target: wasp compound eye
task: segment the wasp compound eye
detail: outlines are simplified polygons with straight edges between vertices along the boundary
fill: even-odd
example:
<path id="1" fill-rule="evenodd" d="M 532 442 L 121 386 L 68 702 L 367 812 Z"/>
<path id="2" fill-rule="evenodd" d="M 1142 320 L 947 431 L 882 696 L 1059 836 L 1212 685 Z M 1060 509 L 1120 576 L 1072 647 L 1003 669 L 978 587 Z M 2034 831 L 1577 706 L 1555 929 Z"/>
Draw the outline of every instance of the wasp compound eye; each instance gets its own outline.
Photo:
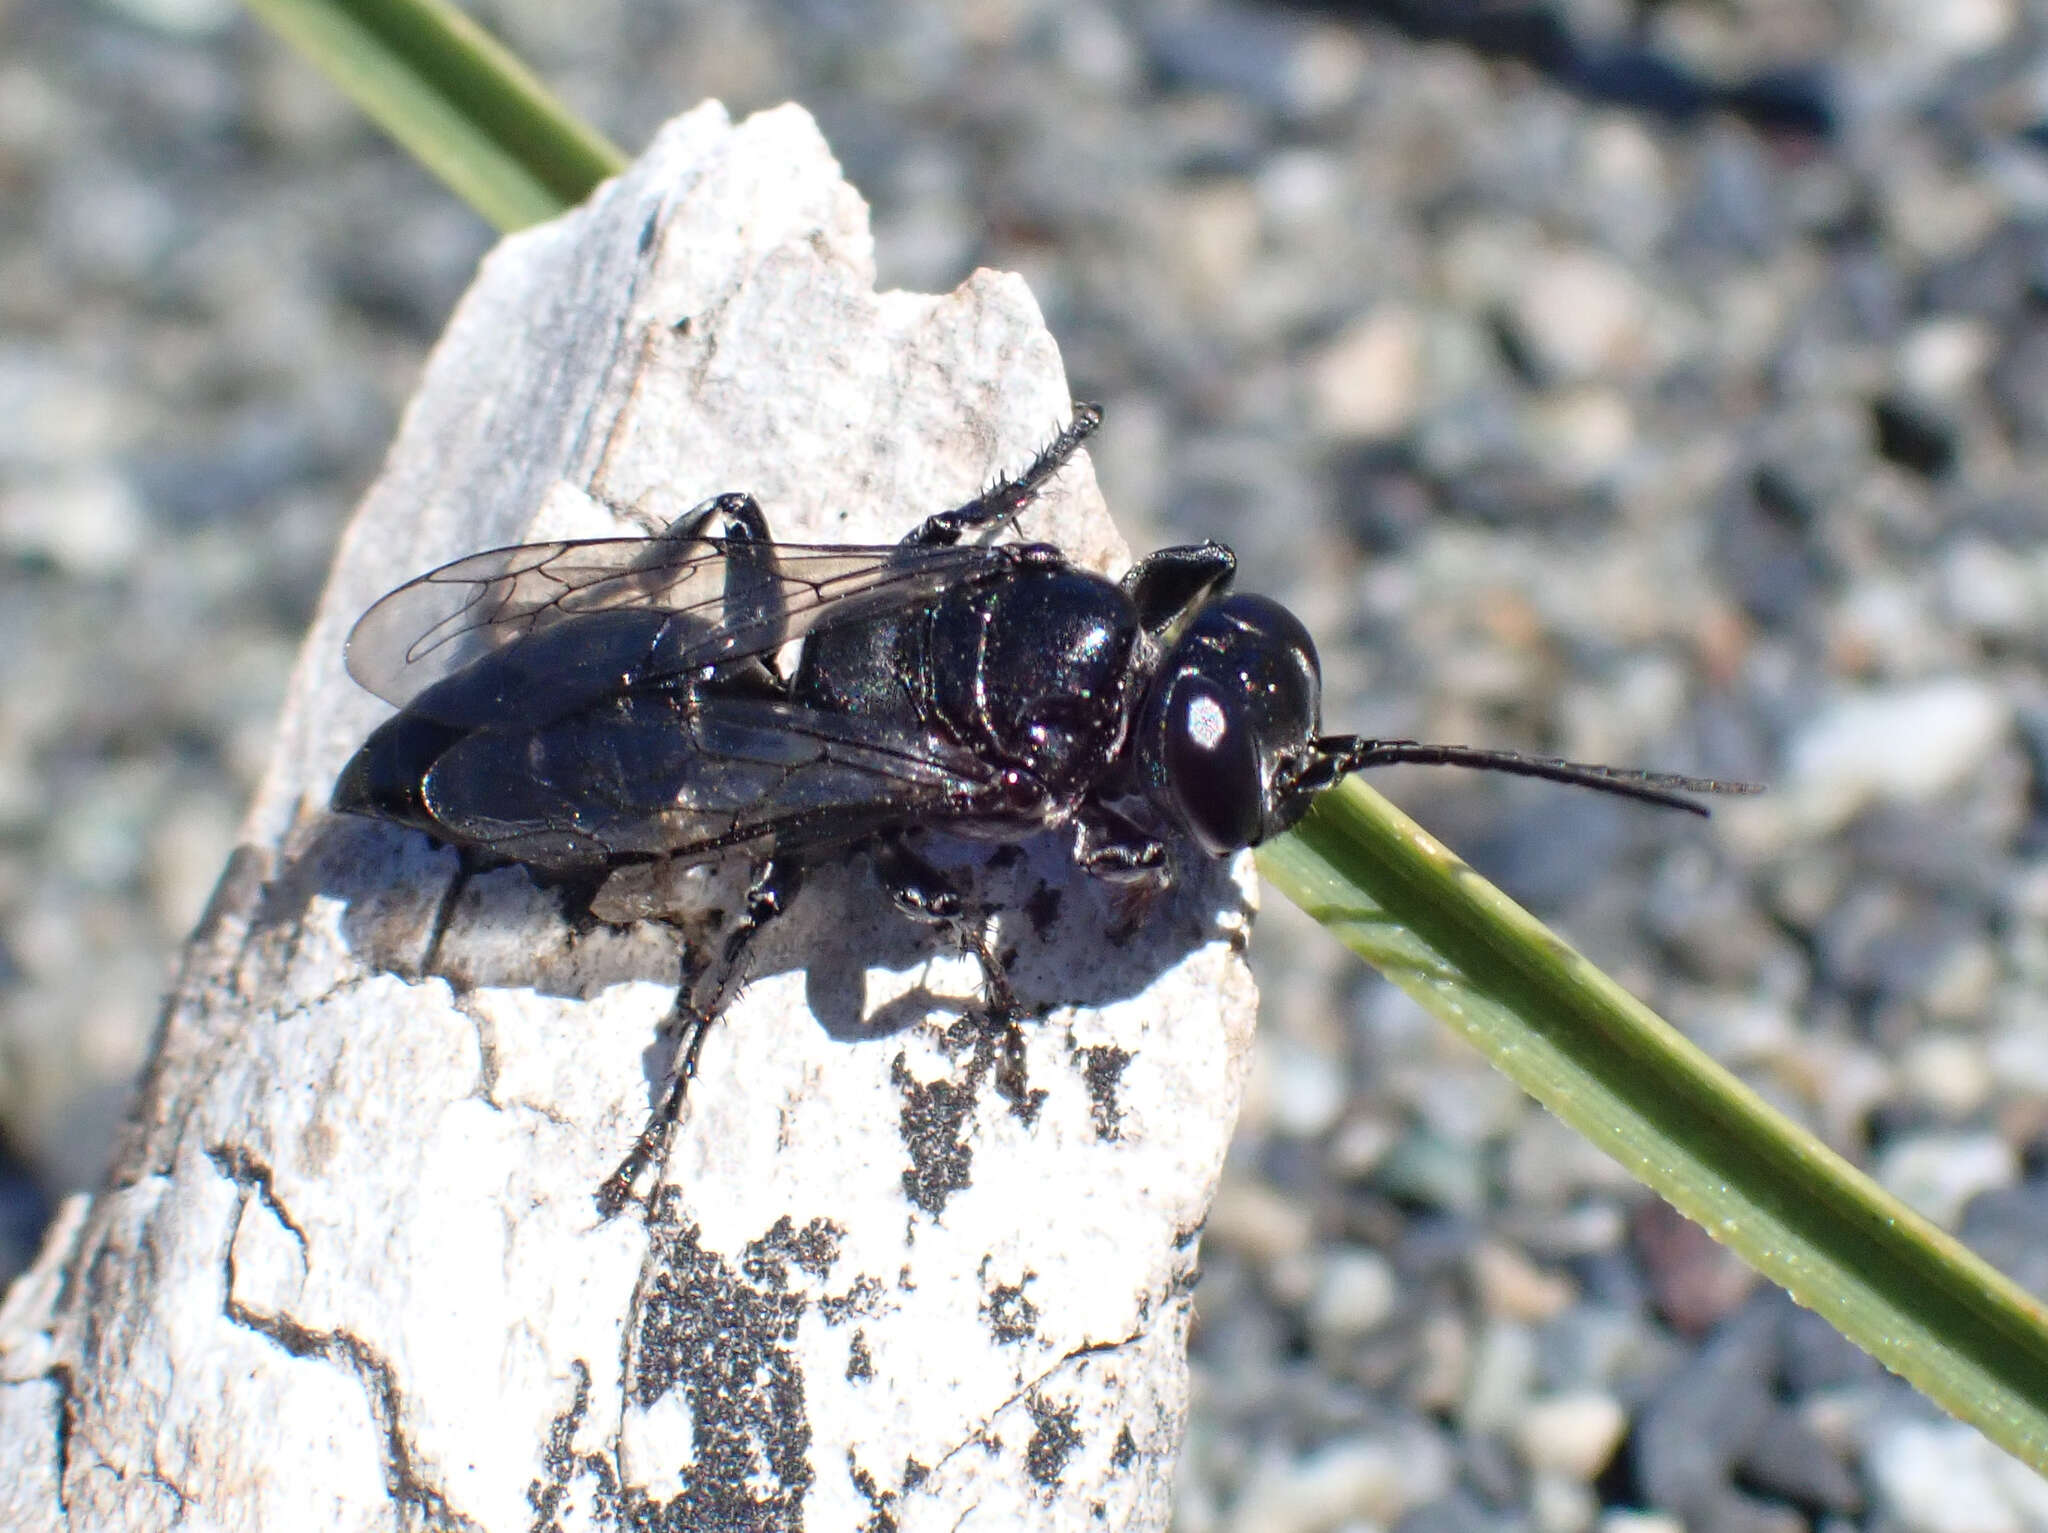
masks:
<path id="1" fill-rule="evenodd" d="M 1217 857 L 1255 843 L 1259 838 L 1263 794 L 1257 743 L 1242 713 L 1223 690 L 1201 675 L 1183 674 L 1173 685 L 1167 709 L 1164 758 L 1168 785 L 1184 823 L 1207 853 Z"/>

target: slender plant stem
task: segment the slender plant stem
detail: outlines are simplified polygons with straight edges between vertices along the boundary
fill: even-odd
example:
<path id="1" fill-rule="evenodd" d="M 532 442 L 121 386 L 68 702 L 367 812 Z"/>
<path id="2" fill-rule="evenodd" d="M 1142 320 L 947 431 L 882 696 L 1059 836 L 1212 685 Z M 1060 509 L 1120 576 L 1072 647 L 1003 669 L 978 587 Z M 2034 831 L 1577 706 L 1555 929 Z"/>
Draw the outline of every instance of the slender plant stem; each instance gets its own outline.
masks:
<path id="1" fill-rule="evenodd" d="M 248 0 L 251 10 L 309 57 L 375 121 L 497 228 L 507 232 L 553 217 L 582 200 L 598 182 L 622 169 L 626 157 L 603 136 L 574 116 L 508 51 L 446 0 Z"/>
<path id="2" fill-rule="evenodd" d="M 1574 1128 L 1888 1367 L 2038 1469 L 2048 1470 L 2048 1310 L 1950 1236 L 1905 1207 L 1758 1096 L 1518 907 L 1372 790 L 1355 779 L 1323 795 L 1297 832 L 1261 850 L 1260 864 L 1269 879 Z"/>

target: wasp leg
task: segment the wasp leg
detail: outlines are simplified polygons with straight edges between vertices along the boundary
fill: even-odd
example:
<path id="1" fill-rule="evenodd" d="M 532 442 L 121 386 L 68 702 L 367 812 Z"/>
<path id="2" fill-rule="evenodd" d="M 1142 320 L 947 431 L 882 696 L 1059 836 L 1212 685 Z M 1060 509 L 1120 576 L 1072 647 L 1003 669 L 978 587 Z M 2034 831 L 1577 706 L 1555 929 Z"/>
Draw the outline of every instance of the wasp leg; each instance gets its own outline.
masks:
<path id="1" fill-rule="evenodd" d="M 676 517 L 652 537 L 651 541 L 658 543 L 684 542 L 710 538 L 768 543 L 772 540 L 765 516 L 754 497 L 745 493 L 727 493 L 710 498 Z M 651 549 L 647 560 L 659 557 Z"/>
<path id="2" fill-rule="evenodd" d="M 1114 886 L 1163 888 L 1171 879 L 1167 844 L 1106 806 L 1092 806 L 1077 817 L 1072 858 L 1088 875 Z"/>
<path id="3" fill-rule="evenodd" d="M 990 920 L 985 916 L 970 916 L 962 895 L 946 876 L 908 848 L 899 836 L 884 836 L 877 844 L 873 860 L 881 883 L 894 904 L 909 917 L 944 930 L 962 951 L 975 959 L 982 973 L 983 1016 L 999 1047 L 996 1087 L 1018 1110 L 1032 1107 L 1025 1062 L 1025 1043 L 1021 1025 L 1023 1013 L 1001 957 L 992 943 Z"/>
<path id="4" fill-rule="evenodd" d="M 787 910 L 802 883 L 802 867 L 794 859 L 769 859 L 756 870 L 737 921 L 709 959 L 687 946 L 682 959 L 682 974 L 673 1011 L 678 1039 L 663 1095 L 626 1156 L 594 1197 L 601 1217 L 609 1220 L 633 1199 L 635 1185 L 649 1168 L 663 1161 L 709 1030 L 732 1002 L 746 979 L 746 961 L 753 941 L 767 925 Z M 709 992 L 700 1002 L 697 998 L 708 984 Z"/>
<path id="5" fill-rule="evenodd" d="M 782 680 L 774 658 L 787 632 L 787 610 L 774 543 L 764 512 L 751 494 L 737 492 L 718 495 L 681 515 L 651 540 L 634 567 L 648 571 L 652 578 L 663 579 L 675 567 L 677 545 L 713 541 L 719 545 L 724 558 L 724 590 L 718 621 L 724 627 L 747 637 L 749 650 L 758 648 L 758 656 L 749 655 L 776 683 Z"/>
<path id="6" fill-rule="evenodd" d="M 1020 475 L 1001 482 L 959 508 L 931 516 L 903 540 L 908 545 L 949 546 L 958 543 L 964 535 L 986 529 L 997 530 L 1017 516 L 1101 423 L 1102 415 L 1098 406 L 1075 402 L 1071 421 Z"/>

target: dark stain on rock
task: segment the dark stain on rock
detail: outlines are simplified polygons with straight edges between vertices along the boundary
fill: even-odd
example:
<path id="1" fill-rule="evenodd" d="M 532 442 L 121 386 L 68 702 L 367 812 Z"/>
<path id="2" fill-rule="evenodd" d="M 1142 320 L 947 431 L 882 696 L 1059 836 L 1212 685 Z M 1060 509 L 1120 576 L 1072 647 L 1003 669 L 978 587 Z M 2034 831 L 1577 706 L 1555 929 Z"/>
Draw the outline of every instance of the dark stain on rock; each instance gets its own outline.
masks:
<path id="1" fill-rule="evenodd" d="M 1046 940 L 1051 929 L 1057 921 L 1063 901 L 1062 889 L 1050 884 L 1041 884 L 1023 904 L 1023 910 L 1035 934 L 1041 941 Z"/>
<path id="2" fill-rule="evenodd" d="M 900 1525 L 894 1511 L 901 1497 L 897 1492 L 883 1489 L 870 1472 L 861 1466 L 850 1449 L 847 1455 L 849 1475 L 858 1491 L 871 1507 L 870 1515 L 858 1525 L 857 1533 L 896 1533 Z"/>
<path id="3" fill-rule="evenodd" d="M 1133 1057 L 1130 1052 L 1112 1045 L 1097 1045 L 1079 1051 L 1085 1084 L 1090 1098 L 1092 1119 L 1098 1139 L 1107 1142 L 1121 1139 L 1121 1110 L 1117 1095 L 1121 1076 Z"/>
<path id="4" fill-rule="evenodd" d="M 527 1499 L 535 1514 L 529 1533 L 562 1533 L 565 1513 L 578 1510 L 570 1500 L 571 1487 L 579 1478 L 590 1481 L 590 1505 L 571 1521 L 577 1526 L 609 1526 L 616 1520 L 620 1502 L 619 1487 L 612 1459 L 606 1453 L 576 1450 L 574 1441 L 586 1418 L 590 1401 L 591 1374 L 588 1365 L 580 1358 L 571 1363 L 575 1389 L 570 1404 L 552 1419 L 540 1454 L 545 1478 L 537 1478 L 529 1483 Z"/>
<path id="5" fill-rule="evenodd" d="M 998 1342 L 1011 1345 L 1028 1341 L 1035 1335 L 1039 1311 L 1025 1294 L 1025 1285 L 1034 1280 L 1036 1275 L 1028 1270 L 1017 1284 L 995 1284 L 986 1288 L 978 1312 Z"/>
<path id="6" fill-rule="evenodd" d="M 840 1230 L 821 1218 L 798 1229 L 786 1216 L 744 1248 L 736 1267 L 700 1243 L 701 1228 L 680 1218 L 680 1192 L 664 1188 L 649 1221 L 651 1245 L 629 1348 L 626 1399 L 642 1409 L 679 1390 L 690 1414 L 695 1459 L 680 1467 L 681 1493 L 661 1504 L 630 1487 L 626 1493 L 627 1524 L 636 1529 L 745 1529 L 762 1533 L 796 1533 L 803 1527 L 802 1502 L 814 1478 L 808 1457 L 812 1442 L 802 1372 L 794 1347 L 797 1326 L 810 1301 L 789 1287 L 792 1269 L 821 1279 L 837 1254 Z"/>
<path id="7" fill-rule="evenodd" d="M 1025 1449 L 1025 1468 L 1033 1480 L 1049 1489 L 1057 1485 L 1072 1454 L 1083 1442 L 1077 1427 L 1078 1409 L 1073 1403 L 1057 1404 L 1036 1393 L 1026 1398 L 1026 1407 L 1034 1422 L 1034 1432 Z"/>
<path id="8" fill-rule="evenodd" d="M 1138 1451 L 1129 1423 L 1125 1423 L 1120 1428 L 1114 1443 L 1111 1458 L 1112 1467 L 1121 1470 L 1129 1468 L 1136 1460 Z"/>
<path id="9" fill-rule="evenodd" d="M 879 1312 L 885 1289 L 883 1283 L 871 1274 L 861 1274 L 844 1294 L 823 1296 L 817 1301 L 820 1314 L 827 1324 L 835 1327 L 856 1316 L 870 1316 Z"/>
<path id="10" fill-rule="evenodd" d="M 908 1198 L 928 1214 L 939 1216 L 951 1195 L 971 1185 L 972 1152 L 963 1132 L 979 1098 L 981 1084 L 993 1069 L 1016 1114 L 1029 1123 L 1046 1094 L 1024 1090 L 1018 1049 L 977 1011 L 956 1018 L 939 1036 L 943 1050 L 957 1064 L 965 1060 L 958 1077 L 921 1082 L 910 1073 L 905 1055 L 899 1054 L 891 1066 L 891 1081 L 904 1096 L 898 1130 L 911 1160 L 901 1179 Z"/>
<path id="11" fill-rule="evenodd" d="M 915 1205 L 934 1217 L 942 1213 L 949 1196 L 971 1185 L 972 1150 L 960 1133 L 976 1099 L 975 1078 L 960 1084 L 944 1078 L 927 1084 L 918 1082 L 909 1072 L 901 1055 L 892 1064 L 891 1081 L 904 1094 L 898 1130 L 911 1159 L 901 1178 L 905 1193 Z"/>
<path id="12" fill-rule="evenodd" d="M 856 1329 L 850 1341 L 845 1377 L 850 1381 L 858 1382 L 870 1379 L 874 1376 L 873 1358 L 863 1329 Z"/>

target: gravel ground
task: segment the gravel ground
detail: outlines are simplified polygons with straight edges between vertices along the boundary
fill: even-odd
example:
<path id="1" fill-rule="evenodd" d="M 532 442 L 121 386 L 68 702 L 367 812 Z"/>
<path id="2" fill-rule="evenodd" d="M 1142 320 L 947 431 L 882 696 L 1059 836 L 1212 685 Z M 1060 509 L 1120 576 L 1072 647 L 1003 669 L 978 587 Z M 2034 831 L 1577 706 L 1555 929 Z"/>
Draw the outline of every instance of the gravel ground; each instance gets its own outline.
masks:
<path id="1" fill-rule="evenodd" d="M 1235 7 L 1182 0 L 584 6 L 501 0 L 480 14 L 622 145 L 707 94 L 742 112 L 794 97 L 810 107 L 874 207 L 884 284 L 943 291 L 979 264 L 1026 273 L 1065 349 L 1076 392 L 1108 406 L 1097 469 L 1134 545 L 1214 534 L 1239 548 L 1248 583 L 1291 600 L 1323 641 L 1330 725 L 1767 779 L 1777 791 L 1700 827 L 1586 794 L 1444 773 L 1388 774 L 1381 786 L 1761 1090 L 2038 1290 L 2048 1283 L 2048 65 L 2048 4 L 2003 0 L 1700 0 Z M 225 0 L 13 0 L 0 70 L 0 1181 L 0 1274 L 24 1261 L 53 1194 L 94 1180 L 176 949 L 226 854 L 332 542 L 488 232 Z M 1208 1236 L 1181 1529 L 1656 1533 L 1815 1527 L 2002 1533 L 2048 1527 L 2048 1487 L 1933 1411 L 1650 1199 L 1290 910 L 1274 909 L 1259 934 L 1267 1001 L 1254 1094 Z"/>

